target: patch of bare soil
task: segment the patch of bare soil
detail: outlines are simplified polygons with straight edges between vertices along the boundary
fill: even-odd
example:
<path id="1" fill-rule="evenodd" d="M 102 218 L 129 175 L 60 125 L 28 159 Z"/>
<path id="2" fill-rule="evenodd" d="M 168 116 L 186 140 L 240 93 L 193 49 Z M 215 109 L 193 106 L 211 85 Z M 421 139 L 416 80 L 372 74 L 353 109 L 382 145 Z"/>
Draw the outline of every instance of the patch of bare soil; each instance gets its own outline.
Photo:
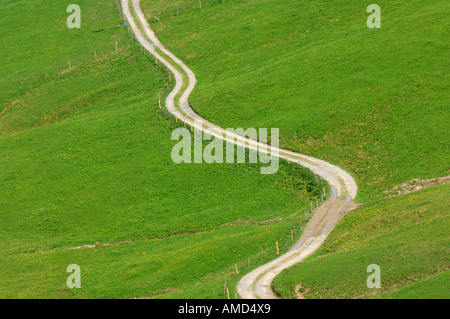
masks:
<path id="1" fill-rule="evenodd" d="M 295 292 L 297 297 L 297 299 L 306 299 L 304 295 L 300 290 L 302 287 L 303 286 L 299 283 L 300 284 L 297 284 L 295 288 Z"/>
<path id="2" fill-rule="evenodd" d="M 413 192 L 430 187 L 435 185 L 448 183 L 450 180 L 450 174 L 449 176 L 427 179 L 419 179 L 417 178 L 403 183 L 394 187 L 390 190 L 384 191 L 387 197 L 392 197 L 409 193 Z"/>

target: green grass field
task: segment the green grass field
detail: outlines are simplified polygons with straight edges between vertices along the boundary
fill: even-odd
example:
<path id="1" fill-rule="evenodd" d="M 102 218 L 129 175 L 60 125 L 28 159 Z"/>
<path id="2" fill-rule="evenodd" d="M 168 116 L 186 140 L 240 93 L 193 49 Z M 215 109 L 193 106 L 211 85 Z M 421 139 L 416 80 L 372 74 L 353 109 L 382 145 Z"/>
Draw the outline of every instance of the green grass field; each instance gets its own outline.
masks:
<path id="1" fill-rule="evenodd" d="M 158 94 L 164 95 L 167 74 L 132 43 L 113 0 L 77 1 L 82 9 L 82 29 L 69 30 L 66 25 L 68 1 L 19 0 L 0 3 L 4 16 L 0 33 L 5 47 L 0 53 L 0 298 L 224 298 L 223 285 L 226 274 L 231 297 L 240 276 L 265 261 L 265 248 L 273 259 L 277 240 L 283 253 L 291 245 L 290 232 L 319 190 L 312 177 L 297 167 L 282 162 L 277 175 L 259 175 L 259 165 L 216 165 L 174 164 L 169 156 L 175 143 L 169 138 L 176 124 L 157 108 Z M 382 9 L 382 29 L 372 30 L 365 26 L 367 1 L 248 1 L 202 1 L 202 10 L 196 1 L 142 0 L 142 6 L 151 23 L 161 41 L 193 70 L 199 82 L 190 100 L 194 109 L 208 120 L 224 127 L 280 127 L 281 146 L 340 165 L 354 176 L 360 186 L 357 201 L 366 203 L 340 223 L 325 244 L 312 258 L 276 277 L 276 291 L 283 297 L 292 298 L 295 285 L 301 282 L 306 297 L 385 297 L 389 298 L 448 297 L 448 185 L 385 200 L 381 192 L 409 179 L 448 175 L 448 50 L 448 23 L 445 19 L 450 5 L 442 0 L 378 2 Z M 382 267 L 382 291 L 368 291 L 365 286 L 366 266 L 376 262 Z M 79 264 L 82 272 L 82 289 L 67 289 L 68 264 Z M 99 242 L 95 248 L 66 249 Z M 239 276 L 233 274 L 237 263 Z"/>
<path id="2" fill-rule="evenodd" d="M 125 27 L 121 27 L 121 20 L 114 1 L 79 1 L 82 11 L 82 27 L 78 30 L 68 30 L 65 20 L 68 1 L 53 3 L 23 0 L 1 4 L 2 12 L 8 13 L 2 22 L 2 40 L 9 45 L 2 52 L 0 126 L 0 298 L 122 298 L 172 295 L 191 298 L 212 297 L 223 298 L 223 282 L 225 274 L 234 269 L 236 262 L 242 269 L 250 257 L 252 265 L 263 262 L 263 248 L 269 247 L 269 259 L 275 256 L 275 242 L 288 238 L 291 227 L 297 223 L 320 188 L 306 172 L 293 165 L 281 164 L 279 174 L 261 175 L 257 164 L 215 165 L 173 164 L 170 151 L 176 142 L 169 139 L 176 124 L 160 111 L 157 105 L 158 96 L 165 84 L 167 73 L 158 67 L 131 42 Z M 67 289 L 68 264 L 77 264 L 81 266 L 82 289 Z M 77 246 L 97 244 L 95 248 L 66 249 Z M 33 9 L 23 14 L 24 6 Z"/>
<path id="3" fill-rule="evenodd" d="M 382 29 L 366 28 L 368 1 L 203 1 L 201 10 L 196 1 L 174 1 L 142 0 L 144 10 L 150 22 L 160 39 L 173 52 L 188 64 L 197 76 L 198 84 L 190 100 L 194 109 L 204 117 L 222 126 L 256 126 L 280 128 L 282 147 L 324 159 L 345 169 L 356 178 L 359 188 L 357 202 L 367 202 L 342 222 L 318 254 L 304 263 L 282 273 L 275 281 L 275 290 L 281 297 L 295 297 L 295 285 L 302 283 L 306 298 L 448 298 L 448 210 L 448 185 L 395 199 L 383 199 L 383 192 L 407 180 L 448 175 L 449 167 L 448 110 L 448 23 L 445 18 L 450 4 L 441 0 L 417 1 L 377 1 L 382 10 Z M 384 287 L 381 291 L 366 289 L 366 270 L 370 263 L 381 263 Z M 335 247 L 345 247 L 345 252 L 327 253 Z"/>
<path id="4" fill-rule="evenodd" d="M 390 199 L 380 200 L 363 206 L 352 212 L 339 223 L 327 239 L 324 245 L 310 258 L 285 271 L 275 278 L 273 287 L 277 294 L 285 298 L 296 298 L 295 286 L 301 284 L 301 291 L 306 298 L 448 298 L 450 283 L 449 269 L 450 261 L 449 249 L 450 237 L 448 233 L 450 218 L 448 213 L 450 185 L 446 184 Z M 367 278 L 371 273 L 366 273 L 367 265 L 379 264 L 381 273 L 381 289 L 368 289 L 366 283 Z"/>
<path id="5" fill-rule="evenodd" d="M 324 0 L 320 1 L 290 0 L 279 1 L 253 0 L 226 1 L 204 0 L 200 10 L 197 1 L 177 1 L 141 0 L 144 13 L 149 17 L 157 16 L 161 21 L 150 18 L 149 22 L 162 42 L 191 68 L 199 80 L 190 100 L 195 110 L 205 118 L 224 127 L 280 127 L 280 145 L 286 148 L 326 160 L 343 168 L 354 176 L 359 186 L 358 201 L 362 202 L 379 195 L 385 189 L 414 178 L 424 178 L 448 175 L 449 157 L 447 129 L 450 123 L 447 108 L 449 104 L 448 85 L 448 49 L 449 25 L 446 18 L 450 5 L 444 0 L 403 0 L 394 2 L 385 0 L 376 2 L 382 9 L 382 29 L 368 29 L 366 8 L 372 2 L 362 1 Z"/>

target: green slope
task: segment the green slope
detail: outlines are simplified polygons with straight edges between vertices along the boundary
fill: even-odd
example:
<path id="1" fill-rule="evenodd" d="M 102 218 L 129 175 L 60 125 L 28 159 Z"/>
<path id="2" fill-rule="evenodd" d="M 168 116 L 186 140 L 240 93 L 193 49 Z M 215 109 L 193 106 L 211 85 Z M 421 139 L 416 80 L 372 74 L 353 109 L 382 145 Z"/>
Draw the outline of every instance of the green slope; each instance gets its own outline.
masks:
<path id="1" fill-rule="evenodd" d="M 449 175 L 448 109 L 448 22 L 446 16 L 450 5 L 444 0 L 377 2 L 382 12 L 382 29 L 366 28 L 368 1 L 303 1 L 295 0 L 273 1 L 202 1 L 202 8 L 194 1 L 141 0 L 143 8 L 149 20 L 161 41 L 190 67 L 199 80 L 190 101 L 196 111 L 206 118 L 222 126 L 256 126 L 280 128 L 282 147 L 324 159 L 345 169 L 356 178 L 359 188 L 357 202 L 369 202 L 340 223 L 322 250 L 306 262 L 282 274 L 275 282 L 276 291 L 283 297 L 293 297 L 296 284 L 302 283 L 306 297 L 339 298 L 367 297 L 386 298 L 448 297 L 448 187 L 444 186 L 393 199 L 383 199 L 382 192 L 407 180 Z M 366 288 L 367 265 L 378 262 L 382 269 L 383 287 L 382 291 L 373 291 Z"/>
<path id="2" fill-rule="evenodd" d="M 67 1 L 52 2 L 20 0 L 2 3 L 1 38 L 7 44 L 0 54 L 0 259 L 0 297 L 29 297 L 223 297 L 223 278 L 237 263 L 241 274 L 246 272 L 248 256 L 252 267 L 265 261 L 264 248 L 269 247 L 269 259 L 274 257 L 275 241 L 290 241 L 288 233 L 317 191 L 312 179 L 294 167 L 283 164 L 278 175 L 261 176 L 256 165 L 175 165 L 170 161 L 171 133 L 175 125 L 157 110 L 157 97 L 165 83 L 165 71 L 157 68 L 130 42 L 113 1 L 78 1 L 82 9 L 82 29 L 69 31 L 65 25 Z M 383 190 L 411 178 L 448 175 L 448 116 L 447 25 L 445 18 L 449 5 L 443 1 L 382 1 L 382 30 L 369 30 L 366 26 L 366 1 L 202 1 L 202 11 L 195 1 L 142 1 L 148 16 L 156 15 L 162 21 L 150 20 L 160 39 L 196 73 L 199 82 L 191 100 L 195 110 L 213 122 L 226 127 L 280 127 L 282 146 L 330 161 L 351 172 L 358 179 L 360 202 L 380 195 Z M 295 267 L 277 280 L 279 293 L 289 298 L 296 283 L 302 282 L 309 296 L 338 297 L 443 297 L 448 288 L 448 201 L 448 186 L 442 186 L 419 193 L 372 203 L 346 218 L 329 244 L 311 260 L 309 277 L 300 277 Z M 383 291 L 367 292 L 365 267 L 372 262 L 382 266 Z M 82 290 L 67 290 L 65 268 L 75 262 L 82 268 Z M 68 250 L 64 248 L 98 242 L 99 247 Z M 239 276 L 228 279 L 231 296 Z M 344 271 L 345 285 L 335 280 Z M 313 191 L 302 196 L 302 189 Z M 113 50 L 118 39 L 119 50 Z"/>
<path id="3" fill-rule="evenodd" d="M 369 29 L 366 25 L 368 1 L 325 0 L 321 1 L 290 0 L 276 1 L 257 0 L 223 1 L 202 1 L 202 9 L 193 1 L 176 1 L 142 0 L 142 6 L 147 17 L 157 16 L 160 20 L 148 19 L 162 42 L 191 68 L 199 80 L 190 101 L 196 111 L 209 120 L 224 127 L 280 127 L 281 146 L 326 160 L 347 170 L 358 180 L 360 202 L 380 194 L 382 190 L 411 179 L 447 175 L 449 166 L 448 111 L 448 42 L 449 32 L 447 16 L 450 4 L 442 0 L 421 0 L 377 1 L 382 11 L 382 29 Z"/>
<path id="4" fill-rule="evenodd" d="M 449 253 L 450 237 L 448 231 L 450 224 L 450 216 L 448 212 L 450 185 L 446 184 L 390 199 L 382 200 L 362 206 L 348 215 L 337 225 L 324 244 L 311 258 L 281 273 L 274 281 L 273 287 L 278 294 L 285 298 L 296 298 L 295 290 L 296 284 L 301 284 L 301 292 L 307 298 L 448 298 L 450 285 L 449 274 L 450 257 Z M 367 289 L 366 281 L 370 273 L 365 272 L 370 264 L 379 264 L 381 273 L 381 289 Z"/>
<path id="5" fill-rule="evenodd" d="M 166 82 L 166 71 L 159 68 L 131 42 L 113 1 L 78 1 L 82 11 L 82 27 L 78 30 L 68 30 L 66 24 L 68 0 L 55 2 L 21 0 L 0 3 L 3 15 L 1 32 L 2 40 L 8 46 L 1 52 L 0 179 L 0 298 L 103 298 L 155 296 L 170 292 L 186 297 L 223 297 L 223 276 L 237 265 L 246 268 L 248 256 L 252 265 L 263 262 L 263 249 L 269 246 L 269 259 L 275 256 L 274 242 L 288 238 L 291 227 L 299 223 L 299 217 L 318 193 L 314 179 L 295 166 L 282 163 L 278 175 L 260 175 L 258 165 L 215 165 L 173 164 L 170 155 L 175 142 L 169 138 L 176 124 L 157 108 L 158 95 Z M 68 264 L 77 264 L 81 267 L 82 289 L 67 289 Z M 66 249 L 77 246 L 97 244 L 95 248 Z M 69 58 L 72 68 L 68 69 Z"/>

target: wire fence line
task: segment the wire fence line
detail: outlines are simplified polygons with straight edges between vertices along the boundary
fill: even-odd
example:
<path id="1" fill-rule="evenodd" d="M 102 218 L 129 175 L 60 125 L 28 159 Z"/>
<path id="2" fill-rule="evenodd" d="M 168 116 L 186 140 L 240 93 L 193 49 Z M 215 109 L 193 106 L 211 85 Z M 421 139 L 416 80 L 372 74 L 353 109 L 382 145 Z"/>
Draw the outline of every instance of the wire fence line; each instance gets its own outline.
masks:
<path id="1" fill-rule="evenodd" d="M 297 222 L 294 222 L 288 233 L 280 239 L 270 244 L 265 244 L 260 247 L 260 251 L 254 254 L 252 258 L 248 257 L 227 267 L 224 276 L 223 295 L 230 300 L 230 289 L 228 285 L 234 276 L 238 276 L 250 270 L 255 266 L 260 266 L 290 250 L 295 241 L 306 227 L 308 221 L 314 210 L 321 206 L 327 199 L 326 188 L 323 183 L 323 179 L 308 168 L 298 165 L 301 174 L 307 175 L 315 182 L 316 186 L 320 185 L 321 190 L 318 195 L 311 198 L 309 209 L 304 211 L 298 215 Z M 153 60 L 156 67 L 162 72 L 167 73 L 167 80 L 166 84 L 158 94 L 157 106 L 167 118 L 174 117 L 177 123 L 178 119 L 168 111 L 164 104 L 165 99 L 171 91 L 172 86 L 171 79 L 171 72 L 166 66 L 158 61 L 156 57 L 152 57 L 151 52 L 147 51 L 136 38 L 130 27 L 124 20 L 120 4 L 118 7 L 123 22 L 123 26 L 126 26 L 130 37 L 130 41 L 136 43 L 138 50 Z M 176 5 L 176 15 L 179 15 L 180 10 Z M 237 292 L 233 295 L 237 298 Z M 155 16 L 156 20 L 162 21 Z M 286 160 L 287 163 L 293 163 Z M 201 0 L 199 2 L 201 8 Z M 236 289 L 235 285 L 232 289 Z M 223 3 L 223 0 L 218 1 Z"/>

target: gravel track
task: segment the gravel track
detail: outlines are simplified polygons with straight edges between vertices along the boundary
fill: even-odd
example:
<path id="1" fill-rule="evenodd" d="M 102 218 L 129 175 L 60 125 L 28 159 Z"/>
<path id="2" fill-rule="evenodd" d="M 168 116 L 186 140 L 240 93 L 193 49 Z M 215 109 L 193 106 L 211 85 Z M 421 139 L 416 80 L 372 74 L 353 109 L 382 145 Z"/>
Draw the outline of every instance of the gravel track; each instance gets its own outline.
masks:
<path id="1" fill-rule="evenodd" d="M 189 104 L 188 99 L 196 84 L 196 78 L 193 72 L 179 59 L 168 50 L 158 39 L 148 23 L 140 7 L 140 0 L 132 0 L 134 10 L 134 14 L 130 11 L 129 0 L 121 0 L 122 13 L 137 40 L 148 51 L 171 71 L 175 78 L 175 87 L 166 98 L 165 105 L 169 112 L 179 120 L 196 129 L 231 143 L 247 148 L 270 154 L 308 168 L 328 182 L 332 188 L 333 194 L 323 205 L 316 209 L 315 213 L 309 222 L 302 238 L 285 254 L 245 275 L 238 284 L 237 289 L 239 294 L 242 298 L 261 299 L 276 298 L 271 288 L 272 279 L 283 270 L 301 261 L 319 248 L 340 218 L 350 210 L 356 207 L 353 201 L 357 193 L 357 185 L 352 176 L 340 168 L 324 161 L 259 142 L 227 131 L 196 114 Z"/>

